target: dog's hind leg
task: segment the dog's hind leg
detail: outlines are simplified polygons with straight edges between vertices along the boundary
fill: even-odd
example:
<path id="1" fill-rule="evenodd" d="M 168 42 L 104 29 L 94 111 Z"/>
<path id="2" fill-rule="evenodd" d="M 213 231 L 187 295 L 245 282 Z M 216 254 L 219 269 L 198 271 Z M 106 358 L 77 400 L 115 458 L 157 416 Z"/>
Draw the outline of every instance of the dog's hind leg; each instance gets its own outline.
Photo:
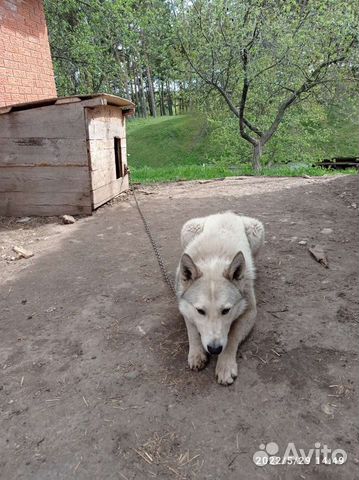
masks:
<path id="1" fill-rule="evenodd" d="M 204 224 L 205 220 L 205 218 L 195 218 L 186 222 L 183 226 L 181 232 L 181 243 L 184 250 L 190 242 L 199 234 L 203 231 Z"/>
<path id="2" fill-rule="evenodd" d="M 264 227 L 262 223 L 258 220 L 253 218 L 247 217 L 242 217 L 243 222 L 245 227 L 246 234 L 251 248 L 252 253 L 255 257 L 257 255 L 264 242 Z"/>
<path id="3" fill-rule="evenodd" d="M 189 344 L 188 363 L 191 370 L 197 371 L 203 369 L 206 365 L 208 361 L 207 355 L 202 345 L 201 339 L 197 329 L 191 322 L 185 319 L 188 335 Z"/>
<path id="4" fill-rule="evenodd" d="M 256 316 L 256 303 L 253 289 L 250 290 L 249 297 L 249 304 L 245 313 L 234 322 L 228 336 L 228 342 L 226 348 L 218 357 L 216 368 L 216 377 L 219 384 L 228 385 L 232 384 L 237 376 L 238 369 L 237 364 L 236 357 L 239 344 L 246 338 L 253 328 Z"/>

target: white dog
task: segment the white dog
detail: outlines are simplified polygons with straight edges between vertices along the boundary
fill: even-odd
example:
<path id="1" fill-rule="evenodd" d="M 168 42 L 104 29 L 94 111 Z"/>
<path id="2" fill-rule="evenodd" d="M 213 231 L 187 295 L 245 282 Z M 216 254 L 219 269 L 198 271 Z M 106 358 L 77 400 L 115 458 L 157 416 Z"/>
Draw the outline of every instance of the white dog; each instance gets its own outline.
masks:
<path id="1" fill-rule="evenodd" d="M 176 273 L 176 289 L 179 306 L 187 327 L 189 343 L 188 363 L 191 369 L 198 370 L 204 368 L 207 362 L 207 353 L 218 355 L 216 374 L 218 383 L 225 385 L 232 384 L 237 375 L 236 353 L 239 345 L 251 331 L 256 317 L 256 303 L 254 291 L 255 267 L 252 259 L 258 252 L 264 241 L 264 228 L 262 223 L 256 219 L 237 215 L 231 211 L 200 218 L 191 219 L 182 227 L 181 241 L 184 251 Z"/>

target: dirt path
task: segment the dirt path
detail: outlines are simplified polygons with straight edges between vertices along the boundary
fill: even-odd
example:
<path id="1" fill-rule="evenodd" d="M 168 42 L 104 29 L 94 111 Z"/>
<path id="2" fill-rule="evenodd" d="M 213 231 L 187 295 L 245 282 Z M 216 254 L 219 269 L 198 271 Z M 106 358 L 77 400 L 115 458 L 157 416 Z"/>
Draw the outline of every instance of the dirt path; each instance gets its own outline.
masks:
<path id="1" fill-rule="evenodd" d="M 214 383 L 214 361 L 201 373 L 191 373 L 186 366 L 187 343 L 184 326 L 160 273 L 131 198 L 99 210 L 93 217 L 78 220 L 75 225 L 63 226 L 53 219 L 40 224 L 34 220 L 22 225 L 3 218 L 0 240 L 2 246 L 0 318 L 0 404 L 1 410 L 0 477 L 7 480 L 16 479 L 190 479 L 238 480 L 271 479 L 356 479 L 358 468 L 357 387 L 358 313 L 357 268 L 358 262 L 357 177 L 310 179 L 251 178 L 202 183 L 194 182 L 140 188 L 139 198 L 170 271 L 174 272 L 180 253 L 179 234 L 182 223 L 192 217 L 230 209 L 260 218 L 267 228 L 267 242 L 258 262 L 257 294 L 259 309 L 256 327 L 239 352 L 239 379 L 228 389 Z M 349 457 L 344 465 L 316 465 L 314 457 L 310 465 L 280 465 L 255 466 L 252 455 L 270 442 L 269 452 L 282 457 L 289 441 L 307 452 L 317 441 L 331 449 L 343 448 Z M 327 252 L 330 269 L 325 269 L 308 254 L 307 245 L 321 244 Z M 35 256 L 27 260 L 10 261 L 12 244 L 33 249 Z"/>

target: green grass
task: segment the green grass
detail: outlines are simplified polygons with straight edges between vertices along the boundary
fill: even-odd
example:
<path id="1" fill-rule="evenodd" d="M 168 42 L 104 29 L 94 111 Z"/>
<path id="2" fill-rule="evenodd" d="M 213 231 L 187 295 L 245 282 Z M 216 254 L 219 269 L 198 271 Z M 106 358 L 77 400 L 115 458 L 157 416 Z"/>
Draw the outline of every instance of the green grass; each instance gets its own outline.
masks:
<path id="1" fill-rule="evenodd" d="M 182 115 L 182 116 L 136 119 L 128 122 L 127 131 L 128 159 L 133 181 L 142 183 L 165 182 L 183 180 L 210 179 L 223 177 L 255 174 L 248 162 L 248 148 L 244 140 L 238 147 L 237 131 L 226 136 L 227 131 L 222 134 L 213 135 L 204 117 L 197 115 Z M 323 129 L 333 131 L 333 135 L 325 135 L 325 145 L 321 150 L 328 158 L 336 156 L 357 156 L 359 151 L 357 136 L 357 121 L 353 111 L 347 110 L 347 116 L 344 111 L 332 110 L 326 117 Z M 278 150 L 278 156 L 272 151 L 279 166 L 264 167 L 260 175 L 273 176 L 300 176 L 305 175 L 316 176 L 331 175 L 341 173 L 357 173 L 356 169 L 343 171 L 323 169 L 308 165 L 300 159 L 292 164 L 284 164 L 292 152 L 291 141 L 300 152 L 298 145 L 302 138 L 291 138 L 287 148 L 283 136 L 283 147 Z M 318 141 L 318 135 L 305 143 L 308 162 L 315 163 L 314 154 Z"/>
<path id="2" fill-rule="evenodd" d="M 182 166 L 172 166 L 155 168 L 151 167 L 135 168 L 131 168 L 132 177 L 132 181 L 145 184 L 159 182 L 169 182 L 185 180 L 200 180 L 220 178 L 234 176 L 252 176 L 255 174 L 251 166 L 245 165 L 235 168 L 230 168 L 213 165 L 186 165 Z M 294 169 L 286 166 L 281 166 L 277 167 L 264 167 L 259 175 L 264 176 L 276 176 L 281 177 L 310 175 L 311 176 L 318 176 L 342 174 L 357 174 L 356 169 L 340 170 L 332 170 L 316 167 L 303 167 Z"/>
<path id="3" fill-rule="evenodd" d="M 128 122 L 127 133 L 127 140 L 130 165 L 137 168 L 145 166 L 152 167 L 166 167 L 170 165 L 186 165 L 197 164 L 205 159 L 205 152 L 208 147 L 207 140 L 206 124 L 203 118 L 197 116 L 185 115 L 169 117 L 169 116 L 155 118 L 143 119 L 136 119 Z"/>

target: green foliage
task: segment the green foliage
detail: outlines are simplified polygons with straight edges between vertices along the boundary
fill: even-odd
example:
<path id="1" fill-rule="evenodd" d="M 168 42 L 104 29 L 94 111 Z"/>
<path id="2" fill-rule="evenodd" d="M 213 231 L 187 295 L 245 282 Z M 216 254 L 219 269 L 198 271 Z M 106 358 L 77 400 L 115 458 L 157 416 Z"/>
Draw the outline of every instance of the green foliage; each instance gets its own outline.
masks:
<path id="1" fill-rule="evenodd" d="M 238 169 L 250 163 L 250 151 L 247 143 L 238 136 L 237 121 L 227 113 L 223 111 L 221 115 L 208 120 L 201 114 L 142 120 L 133 120 L 127 123 L 129 160 L 130 168 L 179 168 L 186 165 L 197 165 L 212 168 Z M 289 164 L 287 168 L 295 170 L 314 164 L 316 161 L 337 156 L 359 156 L 358 132 L 358 118 L 359 108 L 348 103 L 328 109 L 322 106 L 316 105 L 312 108 L 292 110 L 263 154 L 263 163 L 270 168 Z"/>
<path id="2" fill-rule="evenodd" d="M 265 2 L 258 0 L 243 1 L 239 0 L 199 0 L 193 3 L 185 2 L 173 2 L 178 10 L 177 23 L 183 46 L 194 68 L 210 86 L 219 86 L 225 90 L 233 101 L 235 106 L 239 105 L 242 91 L 244 76 L 248 76 L 249 88 L 249 95 L 246 106 L 249 118 L 263 130 L 268 128 L 280 103 L 286 99 L 291 91 L 295 91 L 310 78 L 311 74 L 321 63 L 344 56 L 346 60 L 339 65 L 335 64 L 321 71 L 318 86 L 324 81 L 327 85 L 348 73 L 348 65 L 358 65 L 358 54 L 356 49 L 351 47 L 353 39 L 357 37 L 358 10 L 354 1 L 325 0 L 308 2 L 270 0 Z M 243 50 L 247 52 L 247 66 L 243 65 Z"/>
<path id="3" fill-rule="evenodd" d="M 133 102 L 140 97 L 142 87 L 146 98 L 150 80 L 148 72 L 159 81 L 183 80 L 183 62 L 176 52 L 174 34 L 171 28 L 170 12 L 165 0 L 92 0 L 81 1 L 73 0 L 45 0 L 45 4 L 50 42 L 55 70 L 56 82 L 59 96 L 80 93 L 93 93 L 104 91 L 132 98 Z M 142 76 L 144 80 L 143 86 L 138 85 Z M 180 67 L 182 73 L 177 73 Z"/>
<path id="4" fill-rule="evenodd" d="M 125 89 L 123 65 L 118 60 L 120 52 L 117 47 L 121 44 L 121 40 L 129 36 L 127 21 L 132 1 L 113 2 L 94 0 L 87 2 L 79 2 L 75 0 L 45 0 L 45 6 L 57 86 L 60 95 L 93 93 L 103 91 L 123 93 Z"/>
<path id="5" fill-rule="evenodd" d="M 137 104 L 137 113 L 145 117 L 148 113 L 173 114 L 197 111 L 196 115 L 159 118 L 153 121 L 128 122 L 128 144 L 131 164 L 135 168 L 152 167 L 177 169 L 196 165 L 212 171 L 249 168 L 252 157 L 252 146 L 239 135 L 239 106 L 243 104 L 243 117 L 262 131 L 268 131 L 284 102 L 304 85 L 304 89 L 294 99 L 279 121 L 268 141 L 263 143 L 262 166 L 271 167 L 289 163 L 292 169 L 329 157 L 358 155 L 357 129 L 358 125 L 357 87 L 356 82 L 359 70 L 357 21 L 358 11 L 355 0 L 314 0 L 310 2 L 293 0 L 198 0 L 194 2 L 186 0 L 45 0 L 49 34 L 59 95 L 83 94 L 104 91 L 130 98 Z M 243 130 L 257 142 L 260 136 L 246 124 Z M 245 81 L 248 89 L 244 103 L 243 94 Z M 328 61 L 332 62 L 323 68 L 317 69 Z"/>
<path id="6" fill-rule="evenodd" d="M 304 163 L 311 164 L 321 160 L 339 156 L 354 157 L 359 155 L 359 141 L 357 133 L 359 125 L 359 106 L 350 97 L 342 95 L 338 104 L 329 106 L 312 101 L 301 104 L 295 109 L 289 110 L 277 132 L 266 146 L 262 158 L 262 164 L 270 166 L 281 163 Z M 222 165 L 232 165 L 244 162 L 250 162 L 252 153 L 248 144 L 238 134 L 238 120 L 226 110 L 218 111 L 214 110 L 208 111 L 209 142 L 213 150 L 217 152 L 216 162 Z"/>
<path id="7" fill-rule="evenodd" d="M 327 124 L 327 109 L 313 102 L 312 104 L 301 104 L 294 110 L 290 110 L 280 126 L 278 131 L 267 146 L 263 155 L 262 161 L 264 165 L 272 165 L 280 162 L 303 163 L 312 164 L 326 157 L 326 146 L 333 131 Z"/>
<path id="8" fill-rule="evenodd" d="M 234 117 L 229 115 L 228 112 L 221 112 L 221 114 L 208 118 L 209 136 L 208 143 L 212 146 L 211 151 L 216 153 L 211 157 L 211 161 L 224 166 L 237 165 L 241 163 L 246 163 L 250 162 L 251 152 L 249 144 L 242 139 L 238 134 L 238 120 Z"/>
<path id="9" fill-rule="evenodd" d="M 201 87 L 206 89 L 217 104 L 226 105 L 232 114 L 239 119 L 240 135 L 251 144 L 257 157 L 261 155 L 263 148 L 273 137 L 289 108 L 306 100 L 312 102 L 313 112 L 313 123 L 317 122 L 314 103 L 325 90 L 331 97 L 339 82 L 353 80 L 358 67 L 357 35 L 358 13 L 356 2 L 340 0 L 327 0 L 304 2 L 293 0 L 280 1 L 242 0 L 199 0 L 195 2 L 171 1 L 176 16 L 178 33 L 184 55 L 196 74 Z M 287 124 L 295 127 L 295 120 L 293 116 Z M 198 89 L 200 97 L 204 94 Z M 280 130 L 285 134 L 285 128 Z"/>

